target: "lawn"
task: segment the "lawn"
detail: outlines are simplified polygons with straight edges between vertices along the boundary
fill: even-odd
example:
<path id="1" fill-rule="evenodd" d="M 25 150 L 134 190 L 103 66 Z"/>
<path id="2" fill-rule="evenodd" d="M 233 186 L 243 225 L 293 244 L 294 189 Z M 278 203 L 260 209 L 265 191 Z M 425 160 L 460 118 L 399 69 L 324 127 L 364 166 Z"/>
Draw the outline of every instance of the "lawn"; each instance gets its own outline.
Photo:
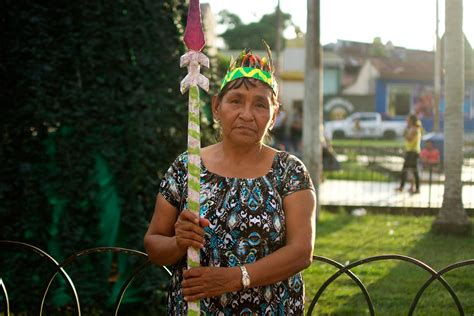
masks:
<path id="1" fill-rule="evenodd" d="M 429 216 L 369 215 L 361 217 L 354 217 L 344 212 L 334 213 L 322 211 L 317 227 L 317 235 L 314 254 L 331 258 L 343 264 L 347 264 L 371 256 L 385 254 L 397 254 L 406 255 L 423 261 L 434 269 L 439 270 L 453 263 L 468 259 L 474 259 L 474 237 L 452 237 L 435 235 L 429 229 L 434 218 Z M 412 301 L 418 290 L 429 277 L 429 273 L 411 264 L 400 261 L 391 260 L 368 263 L 353 269 L 368 289 L 377 315 L 407 315 Z M 368 315 L 368 307 L 359 289 L 348 276 L 343 275 L 328 287 L 321 297 L 312 315 Z M 419 302 L 414 315 L 459 315 L 452 299 L 449 294 L 439 282 L 434 282 L 425 292 Z M 462 304 L 466 315 L 474 315 L 474 266 L 470 265 L 447 273 L 444 277 L 454 289 Z M 306 286 L 306 308 L 308 308 L 311 300 L 325 280 L 337 270 L 328 264 L 315 261 L 303 274 Z"/>
<path id="2" fill-rule="evenodd" d="M 331 140 L 332 146 L 343 147 L 364 147 L 385 148 L 403 148 L 403 140 L 401 139 L 390 140 L 372 139 L 336 139 Z"/>

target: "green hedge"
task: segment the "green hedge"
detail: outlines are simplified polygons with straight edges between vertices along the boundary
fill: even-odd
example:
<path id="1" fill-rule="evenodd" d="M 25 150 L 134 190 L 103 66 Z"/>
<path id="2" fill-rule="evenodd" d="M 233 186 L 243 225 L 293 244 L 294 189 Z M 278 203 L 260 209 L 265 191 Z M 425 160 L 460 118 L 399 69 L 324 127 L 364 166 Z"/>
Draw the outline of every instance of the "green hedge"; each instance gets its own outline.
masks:
<path id="1" fill-rule="evenodd" d="M 28 242 L 48 251 L 59 261 L 78 250 L 100 246 L 119 246 L 143 251 L 143 237 L 152 213 L 160 178 L 170 163 L 186 146 L 187 98 L 179 94 L 179 82 L 187 71 L 179 68 L 179 56 L 185 52 L 181 39 L 187 8 L 182 0 L 107 1 L 74 1 L 28 2 L 7 0 L 1 14 L 0 27 L 2 48 L 0 52 L 0 100 L 2 104 L 0 163 L 0 238 Z M 119 289 L 106 283 L 113 264 L 118 264 L 119 276 L 126 276 L 132 267 L 131 260 L 110 256 L 92 256 L 68 269 L 71 275 L 90 277 L 80 289 L 81 302 L 89 311 L 106 302 L 111 305 L 111 296 Z M 22 305 L 14 305 L 17 310 L 36 310 L 37 302 L 30 293 L 43 285 L 46 268 L 32 269 L 34 262 L 27 256 L 9 256 L 4 253 L 0 255 L 0 274 L 4 279 L 11 298 L 21 297 Z M 163 278 L 153 269 L 147 271 L 148 277 L 136 282 L 125 302 L 139 301 L 144 314 L 150 314 L 163 299 L 163 285 L 158 284 Z M 47 305 L 54 311 L 71 302 L 59 280 Z M 7 276 L 16 278 L 15 284 L 9 284 Z M 38 270 L 33 279 L 30 274 Z"/>

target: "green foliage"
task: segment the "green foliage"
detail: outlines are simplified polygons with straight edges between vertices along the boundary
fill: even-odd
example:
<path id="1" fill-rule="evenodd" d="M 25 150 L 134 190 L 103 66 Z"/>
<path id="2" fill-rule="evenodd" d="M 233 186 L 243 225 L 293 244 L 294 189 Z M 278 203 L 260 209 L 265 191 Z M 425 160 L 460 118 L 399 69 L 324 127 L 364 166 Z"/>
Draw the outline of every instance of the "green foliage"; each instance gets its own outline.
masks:
<path id="1" fill-rule="evenodd" d="M 187 122 L 187 98 L 179 93 L 179 82 L 187 71 L 179 69 L 179 56 L 185 52 L 182 44 L 183 18 L 187 11 L 183 1 L 174 0 L 114 1 L 43 3 L 7 0 L 0 21 L 2 51 L 0 94 L 3 107 L 1 118 L 0 179 L 0 238 L 28 242 L 48 251 L 59 261 L 78 250 L 100 246 L 117 246 L 143 250 L 143 237 L 152 213 L 160 178 L 174 158 L 186 148 Z M 101 304 L 110 299 L 111 291 L 106 282 L 113 257 L 103 256 L 92 259 L 80 268 L 71 267 L 73 273 L 89 276 L 87 288 L 80 294 L 85 308 L 94 309 L 92 297 L 96 296 Z M 0 267 L 8 267 L 8 273 L 19 278 L 13 287 L 9 287 L 9 296 L 22 298 L 23 308 L 37 308 L 32 295 L 20 295 L 28 292 L 32 272 L 16 265 L 15 257 L 1 256 Z M 163 299 L 163 286 L 157 286 L 157 272 L 149 271 L 149 277 L 135 284 L 137 296 L 141 296 L 140 307 L 146 309 Z M 131 270 L 126 262 L 123 272 Z M 42 277 L 48 274 L 38 270 Z"/>
<path id="2" fill-rule="evenodd" d="M 220 35 L 224 40 L 228 49 L 236 49 L 240 50 L 244 48 L 250 48 L 258 50 L 263 49 L 261 40 L 264 39 L 272 48 L 276 48 L 277 30 L 277 17 L 276 12 L 269 14 L 263 15 L 260 21 L 247 24 L 242 23 L 239 17 L 227 11 L 220 11 L 220 18 L 221 24 L 227 25 L 227 30 Z M 282 30 L 284 30 L 291 25 L 291 15 L 286 13 L 281 13 L 281 22 Z M 285 45 L 285 38 L 281 35 L 282 49 Z"/>

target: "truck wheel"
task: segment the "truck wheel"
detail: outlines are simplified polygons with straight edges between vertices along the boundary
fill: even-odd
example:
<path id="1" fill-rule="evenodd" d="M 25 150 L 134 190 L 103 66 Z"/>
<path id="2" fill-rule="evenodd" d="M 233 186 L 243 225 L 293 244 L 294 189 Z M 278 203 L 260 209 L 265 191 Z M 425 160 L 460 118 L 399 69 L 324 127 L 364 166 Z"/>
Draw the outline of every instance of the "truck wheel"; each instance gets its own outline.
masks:
<path id="1" fill-rule="evenodd" d="M 391 130 L 388 130 L 384 132 L 383 137 L 385 139 L 394 139 L 396 138 L 396 134 L 395 131 Z"/>
<path id="2" fill-rule="evenodd" d="M 339 130 L 335 130 L 337 131 L 334 131 L 333 136 L 334 139 L 340 139 L 345 138 L 345 134 L 344 131 Z"/>

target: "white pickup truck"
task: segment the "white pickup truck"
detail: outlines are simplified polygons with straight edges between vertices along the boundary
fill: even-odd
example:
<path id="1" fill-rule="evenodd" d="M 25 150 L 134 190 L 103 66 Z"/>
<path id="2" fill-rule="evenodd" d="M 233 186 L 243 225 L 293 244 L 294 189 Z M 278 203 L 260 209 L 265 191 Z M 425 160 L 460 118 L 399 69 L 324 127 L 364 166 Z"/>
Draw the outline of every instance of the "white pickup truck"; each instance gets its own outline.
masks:
<path id="1" fill-rule="evenodd" d="M 376 112 L 355 112 L 343 120 L 328 121 L 324 123 L 325 135 L 331 139 L 350 138 L 375 138 L 394 139 L 402 136 L 406 125 L 405 121 L 397 121 L 383 120 L 381 114 Z"/>

